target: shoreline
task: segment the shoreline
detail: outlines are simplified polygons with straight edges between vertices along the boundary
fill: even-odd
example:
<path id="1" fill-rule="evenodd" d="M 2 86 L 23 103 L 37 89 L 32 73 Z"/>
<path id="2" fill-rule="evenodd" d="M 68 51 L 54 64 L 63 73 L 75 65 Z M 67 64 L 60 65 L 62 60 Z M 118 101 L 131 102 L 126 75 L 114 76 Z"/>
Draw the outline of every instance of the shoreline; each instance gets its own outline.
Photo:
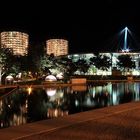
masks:
<path id="1" fill-rule="evenodd" d="M 88 84 L 91 85 L 89 84 L 94 84 L 95 82 L 96 86 L 98 82 L 99 84 L 99 85 L 103 83 L 106 84 L 110 82 L 114 83 L 123 82 L 133 82 L 131 83 L 136 82 L 140 82 L 140 80 L 133 80 L 135 79 L 131 80 L 105 80 L 101 79 L 103 80 L 87 80 L 87 82 L 85 83 L 73 83 L 75 84 L 69 83 L 65 83 L 53 82 L 54 83 L 49 82 L 51 83 L 47 82 L 45 84 L 45 82 L 41 84 L 28 84 L 24 83 L 23 85 L 21 84 L 6 85 L 0 85 L 0 89 L 5 88 L 9 88 L 24 87 L 22 88 L 27 87 L 59 87 L 74 86 L 87 86 Z"/>

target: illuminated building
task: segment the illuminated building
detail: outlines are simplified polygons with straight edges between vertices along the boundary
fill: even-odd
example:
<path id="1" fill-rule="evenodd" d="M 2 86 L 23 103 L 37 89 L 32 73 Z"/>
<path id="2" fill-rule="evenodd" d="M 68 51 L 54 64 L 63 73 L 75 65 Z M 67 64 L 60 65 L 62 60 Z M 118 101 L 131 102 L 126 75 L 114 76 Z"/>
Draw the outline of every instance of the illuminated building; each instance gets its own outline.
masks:
<path id="1" fill-rule="evenodd" d="M 8 31 L 6 32 L 2 32 L 0 36 L 0 39 L 2 47 L 5 47 L 11 49 L 13 51 L 13 55 L 19 55 L 23 56 L 27 54 L 28 42 L 29 42 L 28 39 L 29 38 L 28 34 L 20 32 L 14 31 Z"/>
<path id="2" fill-rule="evenodd" d="M 98 54 L 102 57 L 105 56 L 109 58 L 111 62 L 111 66 L 105 70 L 97 68 L 93 63 L 91 66 L 90 62 L 90 58 L 96 57 L 96 55 L 92 53 L 86 54 L 74 54 L 68 55 L 68 58 L 72 59 L 73 62 L 77 62 L 79 59 L 83 59 L 87 61 L 88 64 L 90 64 L 90 66 L 88 70 L 85 74 L 86 75 L 112 75 L 116 74 L 123 75 L 130 75 L 139 76 L 140 74 L 140 53 L 138 52 L 121 52 L 117 53 L 111 52 L 113 53 L 100 53 Z M 124 56 L 126 55 L 130 56 L 131 59 L 134 64 L 135 67 L 131 67 L 129 68 L 128 66 L 125 70 L 124 67 L 119 67 L 117 63 L 119 62 L 119 61 L 118 57 L 120 56 Z M 74 73 L 78 75 L 80 75 L 81 74 L 79 70 L 78 70 Z"/>
<path id="3" fill-rule="evenodd" d="M 68 41 L 63 39 L 51 39 L 46 41 L 47 49 L 47 53 L 48 55 L 53 54 L 55 55 L 53 56 L 58 56 L 67 55 L 68 53 Z"/>

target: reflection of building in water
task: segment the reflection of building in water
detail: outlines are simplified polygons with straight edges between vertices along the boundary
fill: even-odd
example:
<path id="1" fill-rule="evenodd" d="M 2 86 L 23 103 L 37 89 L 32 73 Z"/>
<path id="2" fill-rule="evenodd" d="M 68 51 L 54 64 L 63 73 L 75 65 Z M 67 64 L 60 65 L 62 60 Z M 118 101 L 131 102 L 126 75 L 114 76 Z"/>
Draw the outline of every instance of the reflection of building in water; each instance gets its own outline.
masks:
<path id="1" fill-rule="evenodd" d="M 87 86 L 85 85 L 74 85 L 73 87 L 72 85 L 72 90 L 75 91 L 86 91 L 87 90 Z"/>
<path id="2" fill-rule="evenodd" d="M 50 97 L 54 96 L 56 93 L 56 89 L 51 88 L 47 88 L 46 90 L 46 94 Z"/>
<path id="3" fill-rule="evenodd" d="M 47 111 L 47 117 L 50 118 L 58 117 L 68 115 L 68 111 L 64 111 L 59 108 L 62 106 L 63 106 L 65 101 L 64 96 L 64 90 L 60 89 L 50 88 L 46 88 L 48 89 L 45 89 L 47 96 L 48 94 L 49 99 L 48 103 L 47 103 L 49 107 Z"/>
<path id="4" fill-rule="evenodd" d="M 19 113 L 16 113 L 12 114 L 10 122 L 10 126 L 17 126 L 22 124 L 26 124 L 27 123 L 27 119 L 26 116 L 27 110 L 26 105 L 21 106 L 19 107 L 20 109 Z"/>
<path id="5" fill-rule="evenodd" d="M 94 87 L 90 86 L 88 87 L 89 93 L 89 94 L 90 95 L 86 96 L 85 101 L 84 100 L 85 105 L 90 106 L 107 106 L 111 105 L 112 97 L 111 99 L 112 89 L 112 85 L 113 84 L 109 83 L 101 86 L 92 86 Z"/>
<path id="6" fill-rule="evenodd" d="M 0 115 L 1 115 L 3 110 L 2 106 L 3 104 L 1 99 L 0 102 Z"/>
<path id="7" fill-rule="evenodd" d="M 18 105 L 14 105 L 13 101 L 10 97 L 9 99 L 7 98 L 2 99 L 4 100 L 0 100 L 0 115 L 3 116 L 3 119 L 0 120 L 0 127 L 3 128 L 3 127 L 16 126 L 27 123 L 27 119 L 26 116 L 27 112 L 27 108 L 26 104 L 25 104 L 21 106 L 20 104 Z M 16 110 L 15 107 L 15 106 L 17 106 Z M 14 111 L 17 110 L 19 111 Z"/>
<path id="8" fill-rule="evenodd" d="M 27 119 L 26 118 L 23 114 L 17 115 L 18 114 L 13 114 L 13 118 L 10 122 L 10 126 L 17 126 L 22 124 L 26 124 L 27 123 Z"/>
<path id="9" fill-rule="evenodd" d="M 67 116 L 68 115 L 68 111 L 64 111 L 60 109 L 48 109 L 47 117 L 49 118 L 53 118 L 58 117 Z"/>
<path id="10" fill-rule="evenodd" d="M 46 89 L 46 93 L 49 97 L 49 100 L 52 101 L 58 100 L 62 98 L 63 98 L 64 91 L 62 89 L 48 88 Z"/>
<path id="11" fill-rule="evenodd" d="M 84 101 L 83 104 L 84 106 L 89 107 L 94 107 L 95 105 L 95 101 L 94 101 L 92 96 L 90 94 L 86 94 L 88 95 L 86 96 Z"/>
<path id="12" fill-rule="evenodd" d="M 140 100 L 140 96 L 139 83 L 134 83 L 134 90 L 135 92 L 134 97 L 135 101 L 139 101 Z"/>

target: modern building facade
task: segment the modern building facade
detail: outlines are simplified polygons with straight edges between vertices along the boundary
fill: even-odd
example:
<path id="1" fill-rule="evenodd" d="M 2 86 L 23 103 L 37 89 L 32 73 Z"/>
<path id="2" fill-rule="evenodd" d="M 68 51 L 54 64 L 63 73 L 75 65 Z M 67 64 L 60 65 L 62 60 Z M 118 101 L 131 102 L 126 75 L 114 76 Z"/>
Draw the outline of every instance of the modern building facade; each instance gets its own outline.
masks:
<path id="1" fill-rule="evenodd" d="M 48 55 L 53 54 L 54 56 L 58 56 L 67 55 L 68 53 L 68 41 L 63 39 L 49 39 L 51 40 L 47 40 L 46 43 L 47 49 L 47 53 Z"/>
<path id="2" fill-rule="evenodd" d="M 140 52 L 131 52 L 125 53 L 121 52 L 117 53 L 111 52 L 113 53 L 100 53 L 98 54 L 102 57 L 104 56 L 108 57 L 111 63 L 111 66 L 106 70 L 104 70 L 97 68 L 96 67 L 94 64 L 90 64 L 90 58 L 96 57 L 96 55 L 92 53 L 86 54 L 76 54 L 68 55 L 68 58 L 72 59 L 73 62 L 77 62 L 77 61 L 82 59 L 86 60 L 86 61 L 90 66 L 87 72 L 83 74 L 88 75 L 113 75 L 114 70 L 115 71 L 119 71 L 121 75 L 130 75 L 139 76 L 140 74 Z M 130 56 L 131 59 L 135 66 L 131 68 L 132 67 L 128 68 L 130 67 L 125 68 L 125 69 L 124 71 L 124 67 L 120 67 L 119 68 L 118 63 L 120 63 L 118 58 L 120 57 L 118 56 L 124 56 L 126 55 Z M 76 71 L 75 74 L 80 75 L 80 72 L 78 71 Z M 126 62 L 127 64 L 127 59 Z"/>
<path id="3" fill-rule="evenodd" d="M 5 31 L 7 32 L 2 32 L 0 35 L 0 42 L 3 48 L 4 47 L 11 49 L 13 51 L 13 55 L 16 55 L 23 56 L 27 54 L 27 51 L 29 42 L 29 38 L 28 34 L 20 32 L 14 31 Z"/>

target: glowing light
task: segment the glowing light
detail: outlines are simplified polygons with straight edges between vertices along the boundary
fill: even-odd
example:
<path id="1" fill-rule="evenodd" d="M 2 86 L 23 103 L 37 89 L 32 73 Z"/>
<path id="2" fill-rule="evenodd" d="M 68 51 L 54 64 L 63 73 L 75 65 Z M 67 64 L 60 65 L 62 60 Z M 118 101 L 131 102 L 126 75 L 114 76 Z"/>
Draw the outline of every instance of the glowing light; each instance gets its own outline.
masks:
<path id="1" fill-rule="evenodd" d="M 125 31 L 124 44 L 124 50 L 128 49 L 127 48 L 127 32 L 128 28 L 126 27 L 125 26 Z"/>
<path id="2" fill-rule="evenodd" d="M 92 101 L 91 100 L 90 96 L 88 97 L 87 98 L 84 102 L 84 105 L 88 107 L 94 106 L 96 104 Z"/>
<path id="3" fill-rule="evenodd" d="M 127 26 L 126 28 L 125 26 L 125 30 L 128 30 Z"/>
<path id="4" fill-rule="evenodd" d="M 61 80 L 62 79 L 64 78 L 62 73 L 58 73 L 60 74 L 57 74 L 56 78 Z"/>
<path id="5" fill-rule="evenodd" d="M 30 95 L 32 91 L 32 89 L 33 88 L 29 87 L 28 87 L 27 91 L 28 89 L 28 94 Z"/>
<path id="6" fill-rule="evenodd" d="M 10 75 L 6 77 L 7 82 L 8 81 L 12 81 L 14 78 Z"/>
<path id="7" fill-rule="evenodd" d="M 94 99 L 96 94 L 95 88 L 94 86 L 93 89 L 93 93 L 92 91 L 93 97 Z"/>
<path id="8" fill-rule="evenodd" d="M 77 100 L 75 100 L 75 106 L 79 106 L 79 101 Z"/>
<path id="9" fill-rule="evenodd" d="M 112 97 L 113 95 L 113 105 L 117 105 L 118 103 L 117 95 L 115 91 L 114 90 Z"/>
<path id="10" fill-rule="evenodd" d="M 123 48 L 122 52 L 124 53 L 128 53 L 130 51 L 128 47 L 127 49 L 124 50 Z"/>
<path id="11" fill-rule="evenodd" d="M 140 75 L 139 71 L 137 70 L 133 70 L 132 73 L 132 75 L 136 75 L 136 76 Z"/>
<path id="12" fill-rule="evenodd" d="M 46 92 L 49 97 L 50 95 L 50 97 L 55 95 L 56 93 L 56 89 L 48 88 L 50 89 L 46 89 Z"/>
<path id="13" fill-rule="evenodd" d="M 57 81 L 56 77 L 52 75 L 50 75 L 46 77 L 45 80 L 46 81 Z"/>

